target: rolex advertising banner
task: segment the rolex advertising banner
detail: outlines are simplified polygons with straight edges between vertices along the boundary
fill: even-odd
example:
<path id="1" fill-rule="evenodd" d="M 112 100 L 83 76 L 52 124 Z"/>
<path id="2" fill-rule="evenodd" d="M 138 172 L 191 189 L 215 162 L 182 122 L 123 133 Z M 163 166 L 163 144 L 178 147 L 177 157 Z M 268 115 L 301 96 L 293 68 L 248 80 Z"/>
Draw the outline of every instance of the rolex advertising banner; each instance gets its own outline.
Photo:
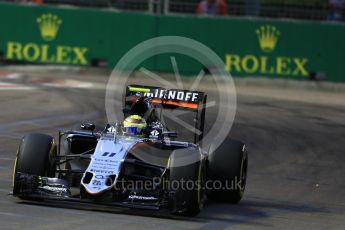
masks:
<path id="1" fill-rule="evenodd" d="M 345 81 L 345 44 L 345 25 L 319 22 L 310 22 L 256 19 L 220 18 L 162 17 L 160 21 L 160 35 L 177 35 L 184 36 L 195 39 L 205 44 L 215 51 L 225 62 L 226 70 L 230 72 L 233 76 L 263 76 L 283 78 L 308 79 L 310 73 L 316 72 L 326 75 L 328 81 Z"/>
<path id="2" fill-rule="evenodd" d="M 87 59 L 88 47 L 81 47 L 77 45 L 67 44 L 55 44 L 51 42 L 55 40 L 62 22 L 61 18 L 54 14 L 48 13 L 40 15 L 36 20 L 37 24 L 37 31 L 42 41 L 35 42 L 31 40 L 26 42 L 22 40 L 19 41 L 14 39 L 12 40 L 8 40 L 6 44 L 6 52 L 5 58 L 8 60 L 12 60 L 32 62 L 36 62 L 56 64 L 64 64 L 87 65 L 90 63 Z"/>
<path id="3" fill-rule="evenodd" d="M 183 16 L 158 16 L 136 13 L 121 13 L 108 10 L 25 5 L 9 4 L 2 3 L 0 7 L 0 55 L 2 60 L 11 63 L 26 63 L 70 65 L 87 66 L 102 61 L 112 68 L 126 52 L 142 41 L 159 36 L 182 36 L 197 40 L 214 50 L 223 60 L 225 64 L 224 68 L 234 76 L 264 76 L 282 78 L 307 79 L 314 72 L 324 74 L 329 81 L 345 81 L 345 66 L 343 62 L 345 58 L 345 25 L 332 23 L 253 19 L 249 19 Z M 173 71 L 169 57 L 162 55 L 147 61 L 146 67 L 154 71 Z M 199 72 L 202 67 L 197 62 L 182 56 L 177 56 L 179 71 L 186 74 L 194 74 Z"/>
<path id="4" fill-rule="evenodd" d="M 109 11 L 104 11 L 97 9 L 85 9 L 57 7 L 45 5 L 32 5 L 10 4 L 0 3 L 0 52 L 1 58 L 10 63 L 29 63 L 48 64 L 71 65 L 86 66 L 91 65 L 100 60 L 109 63 L 110 67 L 120 59 L 123 54 L 138 43 L 153 36 L 152 27 L 154 23 L 154 18 L 139 14 L 134 16 L 130 14 L 122 14 Z"/>

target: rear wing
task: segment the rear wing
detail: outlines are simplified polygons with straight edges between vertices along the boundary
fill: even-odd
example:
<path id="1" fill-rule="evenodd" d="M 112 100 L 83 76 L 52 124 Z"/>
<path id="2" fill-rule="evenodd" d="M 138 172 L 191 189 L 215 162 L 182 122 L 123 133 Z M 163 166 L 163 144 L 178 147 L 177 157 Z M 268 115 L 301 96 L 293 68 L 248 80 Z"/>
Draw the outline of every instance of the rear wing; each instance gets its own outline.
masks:
<path id="1" fill-rule="evenodd" d="M 172 109 L 180 109 L 189 110 L 195 113 L 195 132 L 194 143 L 201 142 L 203 137 L 204 129 L 204 125 L 206 109 L 207 96 L 204 92 L 196 91 L 192 91 L 176 89 L 167 89 L 160 87 L 137 85 L 130 85 L 126 87 L 126 93 L 124 99 L 125 108 L 130 108 L 138 99 L 142 98 L 146 98 L 150 99 L 153 105 L 157 105 L 163 108 Z"/>

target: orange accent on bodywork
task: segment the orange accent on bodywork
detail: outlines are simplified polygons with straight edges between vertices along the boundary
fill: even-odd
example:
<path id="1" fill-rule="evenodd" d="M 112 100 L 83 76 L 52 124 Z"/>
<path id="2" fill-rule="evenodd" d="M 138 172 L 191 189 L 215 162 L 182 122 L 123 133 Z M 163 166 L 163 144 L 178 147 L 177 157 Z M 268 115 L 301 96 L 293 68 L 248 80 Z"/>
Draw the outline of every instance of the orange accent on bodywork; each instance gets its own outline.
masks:
<path id="1" fill-rule="evenodd" d="M 197 103 L 187 102 L 176 101 L 170 100 L 156 99 L 152 99 L 152 102 L 155 103 L 161 104 L 172 105 L 180 107 L 195 109 L 199 108 Z"/>

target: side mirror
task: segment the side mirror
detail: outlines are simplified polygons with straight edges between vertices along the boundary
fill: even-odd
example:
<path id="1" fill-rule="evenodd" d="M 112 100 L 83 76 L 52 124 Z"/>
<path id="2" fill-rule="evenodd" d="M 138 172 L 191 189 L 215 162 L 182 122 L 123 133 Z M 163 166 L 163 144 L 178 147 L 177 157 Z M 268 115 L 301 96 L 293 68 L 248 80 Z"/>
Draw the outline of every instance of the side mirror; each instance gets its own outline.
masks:
<path id="1" fill-rule="evenodd" d="M 177 132 L 173 131 L 165 131 L 164 133 L 163 131 L 163 136 L 166 136 L 170 138 L 177 138 L 178 136 Z"/>
<path id="2" fill-rule="evenodd" d="M 86 130 L 88 130 L 92 132 L 95 130 L 95 124 L 89 123 L 82 123 L 81 125 L 81 129 Z"/>

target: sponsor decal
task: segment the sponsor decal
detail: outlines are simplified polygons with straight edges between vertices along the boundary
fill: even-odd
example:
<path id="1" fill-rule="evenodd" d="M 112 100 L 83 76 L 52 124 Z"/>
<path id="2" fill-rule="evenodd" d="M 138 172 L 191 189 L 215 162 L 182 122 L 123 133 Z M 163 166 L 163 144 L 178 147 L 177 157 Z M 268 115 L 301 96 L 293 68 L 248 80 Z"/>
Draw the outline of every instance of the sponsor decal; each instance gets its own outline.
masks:
<path id="1" fill-rule="evenodd" d="M 268 75 L 285 76 L 304 77 L 308 77 L 309 75 L 308 67 L 309 59 L 305 57 L 301 57 L 280 55 L 276 54 L 275 52 L 278 45 L 279 39 L 282 34 L 275 26 L 269 25 L 264 25 L 259 28 L 255 31 L 258 39 L 258 43 L 263 55 L 247 54 L 248 55 L 231 54 L 233 53 L 226 54 L 225 60 L 226 66 L 226 70 L 231 73 L 236 74 L 246 74 L 251 75 L 255 74 Z"/>
<path id="2" fill-rule="evenodd" d="M 107 160 L 102 161 L 104 162 L 95 162 L 94 161 L 93 166 L 98 166 L 96 167 L 101 166 L 99 167 L 106 166 L 113 167 L 113 166 L 118 164 L 118 161 L 107 162 L 109 161 Z"/>
<path id="3" fill-rule="evenodd" d="M 280 32 L 276 27 L 267 25 L 268 26 L 263 26 L 257 29 L 256 32 L 259 41 L 260 47 L 263 51 L 268 53 L 274 51 L 278 41 L 280 34 Z"/>
<path id="4" fill-rule="evenodd" d="M 89 170 L 92 172 L 104 174 L 114 174 L 114 171 L 103 170 L 91 169 Z"/>
<path id="5" fill-rule="evenodd" d="M 101 163 L 99 162 L 114 163 L 119 163 L 119 161 L 105 158 L 95 158 L 93 160 L 98 162 L 93 163 L 95 164 L 102 165 L 105 163 Z M 112 164 L 107 164 L 110 165 L 114 165 Z"/>
<path id="6" fill-rule="evenodd" d="M 84 65 L 88 65 L 89 63 L 86 56 L 89 50 L 87 47 L 72 46 L 64 44 L 60 44 L 56 45 L 50 43 L 58 38 L 58 34 L 62 27 L 63 23 L 62 19 L 60 19 L 58 15 L 47 13 L 48 14 L 43 14 L 36 19 L 39 34 L 44 42 L 33 42 L 25 43 L 18 41 L 13 40 L 11 41 L 7 41 L 6 48 L 6 54 L 5 56 L 7 60 L 34 62 L 53 64 L 63 64 Z"/>
<path id="7" fill-rule="evenodd" d="M 115 133 L 116 132 L 116 128 L 113 126 L 112 126 L 108 128 L 107 131 L 109 133 Z"/>
<path id="8" fill-rule="evenodd" d="M 145 91 L 144 96 L 153 98 L 158 99 L 174 100 L 188 102 L 198 102 L 199 94 L 198 92 L 185 91 L 181 90 L 166 90 L 158 89 L 151 92 L 146 92 Z"/>
<path id="9" fill-rule="evenodd" d="M 102 156 L 107 157 L 113 157 L 117 154 L 115 153 L 106 152 L 102 154 Z"/>
<path id="10" fill-rule="evenodd" d="M 133 199 L 142 200 L 157 200 L 157 198 L 151 196 L 151 197 L 140 196 L 136 195 L 131 195 L 127 198 L 131 199 L 135 200 Z"/>
<path id="11" fill-rule="evenodd" d="M 67 192 L 67 188 L 59 187 L 54 187 L 46 185 L 47 186 L 43 186 L 42 189 L 43 189 L 54 192 Z"/>
<path id="12" fill-rule="evenodd" d="M 150 132 L 150 136 L 148 137 L 153 138 L 158 138 L 160 133 L 159 131 L 155 130 L 154 130 Z"/>
<path id="13" fill-rule="evenodd" d="M 97 186 L 101 186 L 101 181 L 97 180 L 93 180 L 92 185 Z"/>
<path id="14" fill-rule="evenodd" d="M 38 23 L 41 35 L 42 38 L 47 41 L 51 41 L 55 39 L 60 26 L 62 24 L 62 20 L 56 15 L 50 14 L 44 14 L 37 18 L 37 23 Z"/>

